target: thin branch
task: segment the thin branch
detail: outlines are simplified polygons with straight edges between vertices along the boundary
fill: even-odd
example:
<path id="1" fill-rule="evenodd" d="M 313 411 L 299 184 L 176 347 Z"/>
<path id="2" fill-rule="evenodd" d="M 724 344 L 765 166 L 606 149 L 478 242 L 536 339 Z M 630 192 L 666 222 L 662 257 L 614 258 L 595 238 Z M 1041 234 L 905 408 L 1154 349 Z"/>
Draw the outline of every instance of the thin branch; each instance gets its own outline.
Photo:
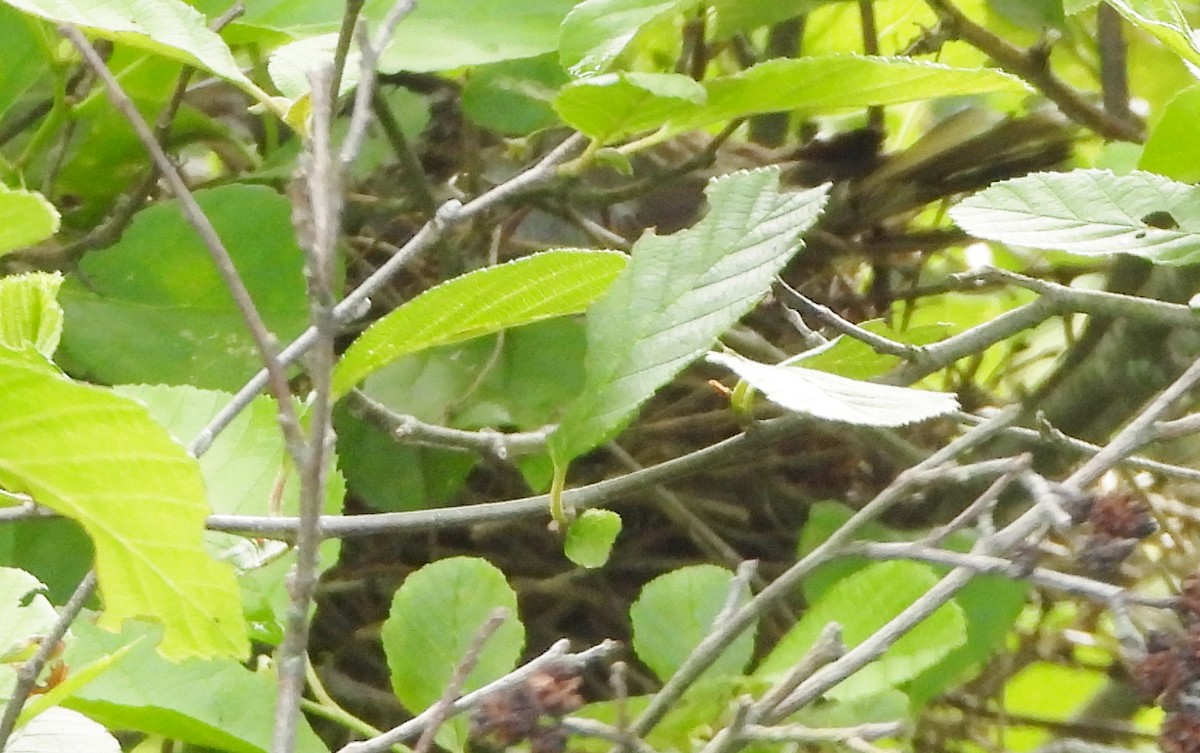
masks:
<path id="1" fill-rule="evenodd" d="M 459 697 L 451 706 L 451 715 L 462 713 L 476 706 L 485 698 L 491 695 L 508 691 L 526 681 L 529 677 L 547 667 L 559 667 L 570 670 L 581 670 L 595 662 L 604 661 L 621 647 L 616 641 L 607 640 L 593 647 L 574 654 L 568 654 L 569 641 L 564 639 L 559 641 L 545 653 L 505 676 L 477 690 Z M 371 740 L 352 742 L 339 749 L 336 753 L 384 753 L 392 744 L 402 743 L 420 734 L 435 718 L 437 709 L 430 708 L 408 721 Z"/>
<path id="2" fill-rule="evenodd" d="M 265 325 L 226 248 L 184 181 L 178 170 L 164 151 L 131 100 L 82 33 L 74 25 L 64 24 L 59 26 L 60 31 L 80 53 L 102 82 L 113 105 L 126 119 L 158 168 L 171 191 L 178 201 L 184 216 L 195 230 L 208 251 L 221 278 L 231 295 L 253 339 L 267 376 L 266 380 L 277 403 L 283 429 L 290 449 L 298 454 L 302 444 L 297 417 L 291 400 L 292 396 L 284 368 L 275 351 L 274 337 Z"/>
<path id="3" fill-rule="evenodd" d="M 0 723 L 0 750 L 4 749 L 27 699 L 35 687 L 39 676 L 46 664 L 58 648 L 68 630 L 96 589 L 97 581 L 95 570 L 90 570 L 60 611 L 58 618 L 48 633 L 44 635 L 34 656 L 22 664 L 17 671 L 17 681 L 7 701 Z"/>
<path id="4" fill-rule="evenodd" d="M 433 745 L 436 733 L 449 716 L 454 702 L 459 695 L 471 672 L 478 663 L 481 654 L 487 642 L 510 616 L 506 608 L 500 607 L 493 610 L 471 641 L 455 669 L 441 696 L 430 709 L 431 717 L 413 749 L 413 753 L 428 753 Z"/>
<path id="5" fill-rule="evenodd" d="M 584 140 L 580 135 L 566 140 L 529 169 L 498 185 L 464 205 L 456 199 L 443 203 L 433 217 L 384 264 L 336 306 L 333 313 L 337 322 L 343 324 L 360 317 L 371 296 L 383 287 L 402 269 L 420 254 L 437 243 L 449 228 L 473 219 L 497 205 L 511 200 L 552 179 L 556 166 L 581 146 Z M 204 453 L 218 434 L 249 405 L 268 382 L 268 372 L 264 369 L 251 378 L 233 397 L 230 401 L 194 438 L 189 448 L 197 458 Z M 279 353 L 278 360 L 284 365 L 295 363 L 316 341 L 316 328 L 310 327 Z"/>
<path id="6" fill-rule="evenodd" d="M 380 29 L 374 40 L 369 39 L 364 30 L 360 35 L 360 78 L 355 95 L 355 100 L 347 135 L 342 144 L 340 160 L 343 165 L 349 165 L 356 159 L 365 137 L 378 76 L 378 63 L 380 57 L 391 41 L 397 26 L 416 6 L 415 0 L 396 0 L 382 22 Z"/>
<path id="7" fill-rule="evenodd" d="M 940 18 L 944 28 L 951 35 L 979 49 L 993 59 L 1001 68 L 1028 81 L 1055 103 L 1066 116 L 1091 129 L 1104 138 L 1140 143 L 1145 139 L 1144 127 L 1139 123 L 1118 118 L 1092 103 L 1086 96 L 1068 85 L 1052 72 L 1049 66 L 1046 51 L 1041 49 L 1021 50 L 971 20 L 949 0 L 926 0 L 926 4 L 930 6 Z"/>

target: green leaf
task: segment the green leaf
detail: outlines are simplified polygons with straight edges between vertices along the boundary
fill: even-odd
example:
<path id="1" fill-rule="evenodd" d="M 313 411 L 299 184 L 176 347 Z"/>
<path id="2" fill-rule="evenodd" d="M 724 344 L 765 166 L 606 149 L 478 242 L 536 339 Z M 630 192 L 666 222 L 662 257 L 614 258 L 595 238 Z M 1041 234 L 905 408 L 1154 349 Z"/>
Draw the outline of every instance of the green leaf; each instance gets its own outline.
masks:
<path id="1" fill-rule="evenodd" d="M 204 748 L 241 753 L 264 753 L 271 749 L 272 725 L 278 685 L 271 673 L 254 673 L 232 659 L 167 661 L 155 652 L 151 628 L 131 622 L 122 634 L 105 633 L 84 622 L 73 627 L 78 639 L 64 656 L 70 666 L 86 666 L 131 646 L 126 656 L 64 703 L 113 729 L 125 729 L 160 735 Z M 301 753 L 324 753 L 328 750 L 303 717 L 297 727 L 296 752 Z"/>
<path id="2" fill-rule="evenodd" d="M 50 631 L 57 619 L 57 613 L 44 594 L 46 588 L 36 577 L 22 570 L 8 567 L 0 567 L 0 692 L 5 697 L 10 697 L 17 681 L 17 663 L 25 661 L 32 657 L 39 647 L 38 638 Z"/>
<path id="3" fill-rule="evenodd" d="M 31 348 L 22 351 L 0 346 L 0 484 L 10 491 L 30 494 L 37 502 L 82 523 L 94 543 L 99 584 L 105 607 L 100 624 L 117 628 L 127 617 L 146 616 L 159 620 L 166 628 L 162 649 L 167 656 L 246 656 L 248 645 L 237 586 L 230 567 L 211 558 L 203 547 L 204 525 L 208 512 L 199 465 L 136 403 L 102 388 L 70 382 Z"/>
<path id="4" fill-rule="evenodd" d="M 24 248 L 48 239 L 58 231 L 60 224 L 60 215 L 54 206 L 39 193 L 35 191 L 12 189 L 0 185 L 0 255 Z"/>
<path id="5" fill-rule="evenodd" d="M 942 97 L 995 92 L 1022 92 L 1029 88 L 1020 79 L 994 69 L 965 69 L 903 58 L 872 57 L 847 54 L 772 60 L 755 65 L 740 73 L 707 81 L 708 105 L 701 109 L 682 113 L 672 121 L 671 130 L 675 132 L 690 130 L 730 119 L 768 112 L 798 110 L 808 114 L 821 114 L 871 106 L 900 104 Z"/>
<path id="6" fill-rule="evenodd" d="M 440 0 L 419 4 L 398 26 L 392 43 L 382 56 L 379 65 L 381 72 L 392 73 L 402 70 L 416 72 L 439 71 L 540 55 L 557 49 L 560 26 L 576 0 L 522 0 L 517 13 L 512 5 L 487 0 Z M 394 4 L 393 0 L 371 0 L 364 10 L 364 15 L 378 22 Z"/>
<path id="7" fill-rule="evenodd" d="M 1200 183 L 1200 141 L 1194 138 L 1195 123 L 1200 122 L 1200 84 L 1182 91 L 1167 103 L 1160 116 L 1151 129 L 1137 165 L 1140 169 L 1162 175 L 1184 183 Z"/>
<path id="8" fill-rule="evenodd" d="M 581 567 L 594 568 L 604 565 L 609 557 L 614 543 L 621 530 L 622 522 L 618 514 L 609 510 L 591 509 L 585 511 L 570 524 L 564 544 L 564 552 L 570 560 Z"/>
<path id="9" fill-rule="evenodd" d="M 311 87 L 308 77 L 321 65 L 332 65 L 339 35 L 332 33 L 298 40 L 275 49 L 269 57 L 267 69 L 273 83 L 283 96 L 294 101 L 310 95 Z M 361 54 L 355 45 L 348 53 L 342 78 L 339 84 L 339 96 L 346 94 L 358 84 L 361 66 Z"/>
<path id="10" fill-rule="evenodd" d="M 89 0 L 3 0 L 8 4 L 27 13 L 58 23 L 67 23 L 79 26 L 98 36 L 169 57 L 187 64 L 201 67 L 255 94 L 262 93 L 242 73 L 229 48 L 218 34 L 209 29 L 203 15 L 179 0 L 114 0 L 100 4 Z"/>
<path id="11" fill-rule="evenodd" d="M 681 568 L 656 578 L 646 585 L 630 610 L 633 634 L 632 645 L 639 658 L 663 681 L 672 676 L 690 653 L 711 631 L 713 623 L 729 600 L 733 573 L 716 565 L 699 565 Z M 754 630 L 747 630 L 742 633 L 706 671 L 706 678 L 741 674 L 752 657 L 754 645 Z M 749 599 L 748 587 L 739 596 L 739 605 Z"/>
<path id="12" fill-rule="evenodd" d="M 333 385 L 335 395 L 342 396 L 369 374 L 405 355 L 431 347 L 453 343 L 540 320 L 577 313 L 603 293 L 627 262 L 624 254 L 606 251 L 561 250 L 544 252 L 493 267 L 473 271 L 432 288 L 377 321 L 350 346 L 335 369 Z"/>
<path id="13" fill-rule="evenodd" d="M 803 353 L 795 362 L 802 361 L 804 368 L 823 371 L 853 379 L 863 380 L 881 376 L 902 362 L 900 357 L 878 353 L 863 341 L 846 335 L 839 335 L 816 351 Z M 909 327 L 901 331 L 893 330 L 884 320 L 873 320 L 858 324 L 862 328 L 896 342 L 912 345 L 925 345 L 940 340 L 952 333 L 954 326 L 949 324 L 935 324 Z"/>
<path id="14" fill-rule="evenodd" d="M 1147 32 L 1158 40 L 1165 46 L 1193 66 L 1200 65 L 1200 47 L 1181 7 L 1175 0 L 1109 0 L 1109 4 L 1118 11 L 1132 24 Z"/>
<path id="15" fill-rule="evenodd" d="M 1157 263 L 1183 265 L 1200 260 L 1200 189 L 1150 173 L 1136 172 L 1121 176 L 1102 170 L 1076 170 L 1063 173 L 1037 173 L 995 184 L 951 208 L 950 215 L 964 230 L 980 238 L 1020 246 L 1088 255 L 1133 254 Z"/>
<path id="16" fill-rule="evenodd" d="M 63 278 L 57 273 L 30 273 L 0 278 L 0 343 L 18 350 L 31 343 L 43 356 L 50 358 L 57 348 L 62 330 L 63 312 L 56 299 Z"/>
<path id="17" fill-rule="evenodd" d="M 564 87 L 554 103 L 554 108 L 565 122 L 595 140 L 606 143 L 634 133 L 657 128 L 672 118 L 699 110 L 706 100 L 705 88 L 690 77 L 678 74 L 646 73 L 608 73 L 580 80 Z"/>
<path id="18" fill-rule="evenodd" d="M 0 69 L 6 73 L 0 79 L 0 118 L 48 71 L 48 61 L 34 31 L 24 17 L 14 9 L 0 3 Z"/>
<path id="19" fill-rule="evenodd" d="M 729 353 L 709 353 L 706 360 L 730 369 L 769 400 L 789 410 L 827 420 L 863 426 L 900 427 L 956 411 L 959 406 L 954 394 L 880 384 L 850 379 L 825 372 L 793 366 L 764 364 Z"/>
<path id="20" fill-rule="evenodd" d="M 204 247 L 174 201 L 166 201 L 139 212 L 119 242 L 103 252 L 86 255 L 80 266 L 81 275 L 71 275 L 59 295 L 67 316 L 61 358 L 68 369 L 108 383 L 186 383 L 205 388 L 236 390 L 262 366 L 252 338 Z M 296 245 L 289 200 L 264 186 L 231 185 L 196 193 L 196 199 L 215 227 L 266 323 L 281 341 L 293 338 L 307 327 L 308 309 L 303 276 L 303 255 Z"/>
<path id="21" fill-rule="evenodd" d="M 121 753 L 120 742 L 103 726 L 84 715 L 61 707 L 49 709 L 36 717 L 23 727 L 14 732 L 4 749 L 5 753 L 60 753 L 64 751 L 88 751 L 92 753 Z"/>
<path id="22" fill-rule="evenodd" d="M 199 461 L 209 502 L 214 513 L 250 515 L 299 515 L 299 479 L 289 460 L 279 427 L 276 404 L 270 397 L 261 396 L 253 400 L 214 441 Z M 266 540 L 261 541 L 237 535 L 209 532 L 204 536 L 210 550 L 237 568 L 246 618 L 254 628 L 253 640 L 274 644 L 281 640 L 290 598 L 287 588 L 287 573 L 295 561 L 295 550 L 283 542 Z M 185 447 L 233 399 L 230 393 L 197 389 L 189 386 L 137 385 L 116 387 L 115 391 L 146 406 L 152 416 Z M 335 464 L 328 478 L 324 514 L 340 514 L 346 485 Z M 332 538 L 321 543 L 319 564 L 321 571 L 335 564 L 340 547 Z"/>
<path id="23" fill-rule="evenodd" d="M 598 73 L 608 68 L 645 25 L 671 17 L 697 4 L 697 0 L 585 0 L 576 5 L 562 22 L 558 47 L 562 64 L 574 75 L 581 76 Z"/>
<path id="24" fill-rule="evenodd" d="M 496 608 L 508 609 L 509 617 L 487 642 L 465 684 L 464 691 L 470 691 L 502 676 L 513 668 L 524 644 L 524 629 L 517 617 L 517 598 L 499 570 L 481 558 L 454 557 L 430 564 L 409 575 L 395 596 L 381 635 L 395 692 L 411 713 L 419 713 L 438 699 L 484 623 Z M 466 724 L 461 719 L 442 730 L 437 741 L 457 753 L 461 753 L 466 741 Z"/>
<path id="25" fill-rule="evenodd" d="M 709 33 L 712 40 L 724 40 L 742 32 L 751 31 L 766 26 L 770 26 L 797 16 L 805 11 L 813 8 L 812 0 L 774 0 L 770 2 L 746 2 L 746 0 L 708 0 L 712 20 Z"/>
<path id="26" fill-rule="evenodd" d="M 666 238 L 647 233 L 635 244 L 630 265 L 588 313 L 587 383 L 581 395 L 568 408 L 557 431 L 551 436 L 551 450 L 560 466 L 616 434 L 652 394 L 707 349 L 766 293 L 774 276 L 801 245 L 797 236 L 814 223 L 825 203 L 828 185 L 798 192 L 779 193 L 777 170 L 763 169 L 727 175 L 710 182 L 706 192 L 712 210 L 693 227 Z"/>
<path id="27" fill-rule="evenodd" d="M 553 55 L 547 54 L 539 57 L 503 62 L 477 68 L 470 72 L 461 94 L 462 111 L 474 122 L 484 128 L 510 135 L 525 135 L 556 124 L 558 119 L 551 105 L 559 88 L 570 80 Z"/>
<path id="28" fill-rule="evenodd" d="M 781 640 L 756 671 L 756 676 L 772 682 L 797 663 L 813 645 L 821 630 L 830 622 L 841 623 L 846 646 L 856 646 L 883 626 L 937 583 L 938 578 L 929 566 L 903 561 L 872 564 L 848 576 L 829 589 L 807 610 L 794 628 Z M 962 610 L 955 602 L 948 602 L 892 645 L 880 658 L 830 690 L 825 696 L 834 700 L 847 701 L 901 685 L 936 663 L 966 641 L 966 624 Z"/>

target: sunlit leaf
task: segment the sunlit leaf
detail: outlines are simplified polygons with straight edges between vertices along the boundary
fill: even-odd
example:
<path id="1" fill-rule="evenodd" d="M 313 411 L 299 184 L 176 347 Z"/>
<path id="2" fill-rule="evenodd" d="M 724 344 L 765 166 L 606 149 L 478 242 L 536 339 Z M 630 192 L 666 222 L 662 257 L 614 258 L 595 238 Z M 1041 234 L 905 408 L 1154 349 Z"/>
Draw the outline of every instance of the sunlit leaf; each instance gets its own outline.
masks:
<path id="1" fill-rule="evenodd" d="M 203 546 L 204 523 L 209 512 L 198 463 L 151 418 L 143 406 L 100 387 L 71 382 L 29 346 L 23 351 L 0 346 L 0 485 L 10 491 L 30 494 L 37 502 L 80 522 L 95 544 L 97 573 L 105 607 L 100 624 L 115 629 L 127 618 L 143 616 L 158 620 L 166 627 L 162 649 L 168 656 L 246 656 L 248 644 L 239 595 L 232 568 L 211 558 Z"/>
<path id="2" fill-rule="evenodd" d="M 334 394 L 343 395 L 369 374 L 405 355 L 431 347 L 458 342 L 524 324 L 580 312 L 605 291 L 628 260 L 624 254 L 603 251 L 561 250 L 544 252 L 493 267 L 477 270 L 434 287 L 378 320 L 349 347 L 334 372 Z"/>
<path id="3" fill-rule="evenodd" d="M 1108 0 L 1110 5 L 1117 10 L 1131 23 L 1149 33 L 1182 58 L 1193 65 L 1200 65 L 1200 48 L 1181 6 L 1174 0 Z"/>
<path id="4" fill-rule="evenodd" d="M 1194 137 L 1196 123 L 1200 121 L 1200 84 L 1181 91 L 1168 102 L 1149 133 L 1138 164 L 1139 169 L 1165 176 L 1184 183 L 1200 183 L 1200 141 Z"/>
<path id="5" fill-rule="evenodd" d="M 583 512 L 569 527 L 564 544 L 564 553 L 572 562 L 586 568 L 595 568 L 604 565 L 607 561 L 622 525 L 621 517 L 611 510 L 591 509 Z"/>
<path id="6" fill-rule="evenodd" d="M 32 343 L 39 353 L 48 358 L 52 356 L 58 345 L 62 331 L 63 311 L 55 299 L 63 279 L 59 274 L 30 273 L 0 278 L 0 343 L 16 349 Z"/>
<path id="7" fill-rule="evenodd" d="M 689 77 L 677 74 L 635 73 L 610 73 L 580 80 L 564 87 L 554 103 L 555 109 L 565 122 L 594 139 L 604 142 L 626 135 L 656 128 L 681 113 L 697 110 L 705 103 L 705 88 Z"/>
<path id="8" fill-rule="evenodd" d="M 15 732 L 4 748 L 5 753 L 63 753 L 67 751 L 88 751 L 92 753 L 120 753 L 121 747 L 119 741 L 105 727 L 80 713 L 59 707 L 49 709 L 33 719 L 26 725 Z"/>
<path id="9" fill-rule="evenodd" d="M 60 215 L 54 206 L 39 193 L 35 191 L 12 189 L 0 185 L 0 255 L 24 248 L 48 239 L 58 231 L 60 224 Z"/>
<path id="10" fill-rule="evenodd" d="M 1120 176 L 1102 170 L 1076 170 L 1062 173 L 1037 173 L 995 184 L 955 206 L 950 213 L 959 226 L 976 237 L 1025 247 L 1089 255 L 1133 254 L 1163 264 L 1190 264 L 1200 259 L 1200 189 L 1150 173 L 1138 172 Z"/>
<path id="11" fill-rule="evenodd" d="M 559 46 L 561 63 L 573 74 L 582 76 L 598 73 L 608 68 L 644 26 L 658 20 L 671 17 L 685 9 L 696 5 L 696 0 L 585 0 L 576 5 L 562 22 Z"/>

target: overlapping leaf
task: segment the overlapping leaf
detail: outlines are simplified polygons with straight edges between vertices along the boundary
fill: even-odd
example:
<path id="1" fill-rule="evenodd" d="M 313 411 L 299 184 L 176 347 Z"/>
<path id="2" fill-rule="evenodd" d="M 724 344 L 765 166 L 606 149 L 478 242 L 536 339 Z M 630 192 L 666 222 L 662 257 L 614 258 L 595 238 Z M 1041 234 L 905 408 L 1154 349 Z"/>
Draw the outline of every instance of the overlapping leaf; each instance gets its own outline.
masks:
<path id="1" fill-rule="evenodd" d="M 57 23 L 66 23 L 83 27 L 98 35 L 201 67 L 254 93 L 262 94 L 242 73 L 230 50 L 220 36 L 208 28 L 205 17 L 180 0 L 115 0 L 99 3 L 88 0 L 2 0 L 20 10 Z"/>
<path id="2" fill-rule="evenodd" d="M 958 409 L 958 402 L 953 394 L 880 384 L 852 379 L 821 371 L 793 366 L 764 364 L 727 353 L 710 353 L 707 360 L 727 367 L 773 402 L 789 410 L 827 420 L 864 426 L 899 427 L 949 413 Z"/>
<path id="3" fill-rule="evenodd" d="M 343 395 L 374 371 L 406 355 L 435 346 L 454 343 L 536 321 L 581 312 L 608 288 L 614 278 L 626 266 L 626 255 L 607 251 L 560 250 L 549 251 L 463 275 L 430 289 L 376 322 L 349 347 L 334 372 L 334 394 Z"/>
<path id="4" fill-rule="evenodd" d="M 63 312 L 55 299 L 63 278 L 59 274 L 32 273 L 0 278 L 0 343 L 16 349 L 21 349 L 27 344 L 33 344 L 38 352 L 48 358 L 52 356 L 58 345 L 62 330 Z"/>
<path id="5" fill-rule="evenodd" d="M 0 255 L 38 243 L 51 237 L 59 230 L 60 218 L 58 211 L 46 198 L 36 191 L 10 189 L 0 184 Z"/>
<path id="6" fill-rule="evenodd" d="M 645 25 L 674 15 L 695 4 L 697 0 L 585 0 L 576 5 L 562 22 L 559 48 L 562 65 L 576 75 L 588 75 L 605 71 Z"/>
<path id="7" fill-rule="evenodd" d="M 21 351 L 0 345 L 0 485 L 11 491 L 29 493 L 36 501 L 80 522 L 94 542 L 100 589 L 106 605 L 101 624 L 117 628 L 127 617 L 146 616 L 160 621 L 165 629 L 162 650 L 169 656 L 244 656 L 249 649 L 239 595 L 232 568 L 209 557 L 203 546 L 204 521 L 209 511 L 197 462 L 152 419 L 143 406 L 104 389 L 69 381 L 30 346 Z"/>
<path id="8" fill-rule="evenodd" d="M 977 237 L 1030 248 L 1065 251 L 1085 255 L 1134 254 L 1162 264 L 1189 264 L 1200 260 L 1200 189 L 1150 173 L 1138 172 L 1119 176 L 1104 170 L 1077 170 L 1063 173 L 1037 173 L 997 183 L 952 208 L 950 215 L 963 229 Z"/>
<path id="9" fill-rule="evenodd" d="M 570 405 L 550 443 L 559 467 L 609 438 L 627 423 L 641 404 L 689 363 L 701 355 L 766 293 L 775 274 L 800 246 L 799 235 L 815 221 L 825 201 L 828 185 L 792 193 L 779 193 L 777 170 L 767 169 L 730 174 L 712 181 L 706 192 L 712 209 L 692 228 L 668 237 L 646 234 L 636 243 L 629 266 L 588 313 L 587 381 L 581 396 Z"/>

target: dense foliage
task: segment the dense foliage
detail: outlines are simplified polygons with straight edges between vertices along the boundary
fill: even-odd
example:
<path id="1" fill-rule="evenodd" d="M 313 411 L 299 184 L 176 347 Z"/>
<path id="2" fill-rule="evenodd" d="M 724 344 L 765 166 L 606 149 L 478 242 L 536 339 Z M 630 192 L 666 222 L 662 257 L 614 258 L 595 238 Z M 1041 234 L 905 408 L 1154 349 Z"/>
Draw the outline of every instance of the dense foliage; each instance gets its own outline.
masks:
<path id="1" fill-rule="evenodd" d="M 238 3 L 204 0 L 2 0 L 0 7 L 0 477 L 0 612 L 4 617 L 2 750 L 381 751 L 391 749 L 590 751 L 880 750 L 1200 750 L 1200 578 L 1196 578 L 1195 389 L 1200 380 L 1200 139 L 1199 52 L 1190 0 L 344 0 Z"/>

